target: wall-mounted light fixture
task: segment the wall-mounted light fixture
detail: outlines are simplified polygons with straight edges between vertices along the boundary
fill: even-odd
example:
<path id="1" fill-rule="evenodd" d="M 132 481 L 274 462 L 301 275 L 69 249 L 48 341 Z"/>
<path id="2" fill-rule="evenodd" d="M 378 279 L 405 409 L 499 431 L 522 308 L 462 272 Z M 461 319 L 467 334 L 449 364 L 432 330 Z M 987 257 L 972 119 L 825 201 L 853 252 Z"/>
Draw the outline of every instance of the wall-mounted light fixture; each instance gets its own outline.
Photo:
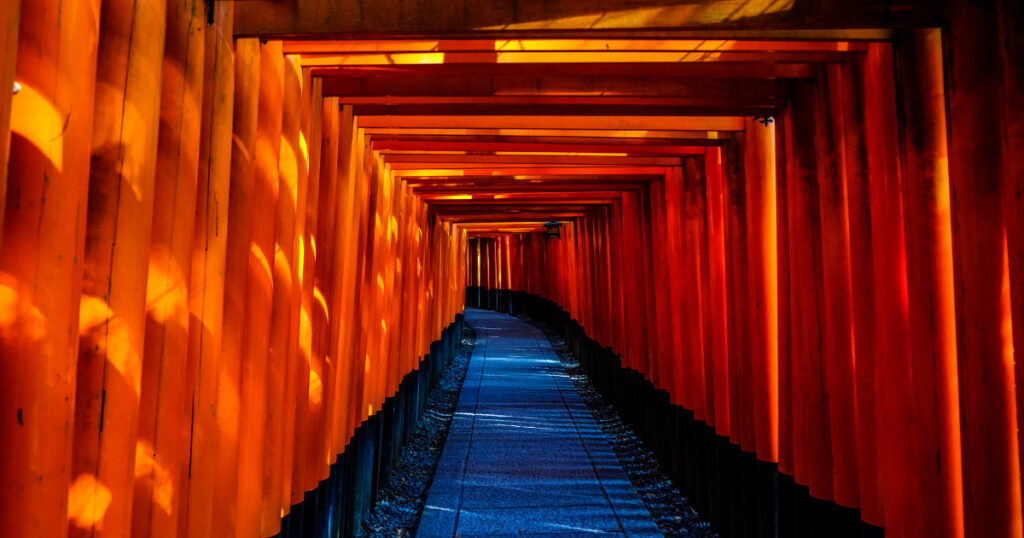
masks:
<path id="1" fill-rule="evenodd" d="M 766 127 L 774 122 L 774 118 L 771 116 L 757 116 L 753 119 Z"/>
<path id="2" fill-rule="evenodd" d="M 560 231 L 562 224 L 556 221 L 552 221 L 544 224 L 546 231 L 546 239 L 560 239 Z"/>

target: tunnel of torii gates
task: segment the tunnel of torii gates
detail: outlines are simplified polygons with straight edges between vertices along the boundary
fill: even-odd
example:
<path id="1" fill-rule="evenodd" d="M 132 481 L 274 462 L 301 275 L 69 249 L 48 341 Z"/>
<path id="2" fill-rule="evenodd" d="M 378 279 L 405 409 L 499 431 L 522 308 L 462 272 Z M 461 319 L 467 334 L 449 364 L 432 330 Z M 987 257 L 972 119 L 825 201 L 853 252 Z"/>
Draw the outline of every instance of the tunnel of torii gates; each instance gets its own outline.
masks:
<path id="1" fill-rule="evenodd" d="M 780 536 L 1009 537 L 1022 535 L 1021 367 L 1012 342 L 1024 342 L 1024 3 L 1014 0 L 493 0 L 3 0 L 0 4 L 0 82 L 1 184 L 4 198 L 0 272 L 0 523 L 3 536 L 327 536 L 357 532 L 387 468 L 423 410 L 424 397 L 457 347 L 466 304 L 532 315 L 560 329 L 598 384 L 660 456 L 682 492 L 724 536 Z M 543 223 L 560 222 L 560 238 L 548 238 Z"/>

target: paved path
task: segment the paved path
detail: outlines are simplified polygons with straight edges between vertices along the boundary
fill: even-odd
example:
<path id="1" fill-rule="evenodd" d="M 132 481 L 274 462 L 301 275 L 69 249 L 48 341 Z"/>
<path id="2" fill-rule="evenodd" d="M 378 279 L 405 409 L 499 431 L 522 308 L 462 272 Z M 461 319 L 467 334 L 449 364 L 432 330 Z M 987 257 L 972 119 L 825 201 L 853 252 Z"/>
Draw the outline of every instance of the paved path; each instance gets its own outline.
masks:
<path id="1" fill-rule="evenodd" d="M 634 536 L 662 536 L 627 477 L 606 439 L 568 377 L 542 332 L 517 318 L 485 310 L 467 309 L 466 320 L 476 331 L 477 339 L 457 408 L 418 529 L 418 537 L 529 535 L 576 536 L 603 533 Z"/>

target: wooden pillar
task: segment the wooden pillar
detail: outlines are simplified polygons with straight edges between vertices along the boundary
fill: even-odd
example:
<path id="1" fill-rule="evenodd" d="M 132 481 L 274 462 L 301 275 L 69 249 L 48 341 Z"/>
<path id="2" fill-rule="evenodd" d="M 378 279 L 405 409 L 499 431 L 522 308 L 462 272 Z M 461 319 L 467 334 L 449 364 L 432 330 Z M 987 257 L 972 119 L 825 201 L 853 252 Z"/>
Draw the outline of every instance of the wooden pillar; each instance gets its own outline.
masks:
<path id="1" fill-rule="evenodd" d="M 724 209 L 725 231 L 726 306 L 728 314 L 729 378 L 731 441 L 750 454 L 755 452 L 755 436 L 754 403 L 752 399 L 750 316 L 748 304 L 749 290 L 746 209 L 747 204 L 744 171 L 743 152 L 744 140 L 741 133 L 736 133 L 731 143 L 725 147 Z"/>
<path id="2" fill-rule="evenodd" d="M 800 86 L 794 99 L 793 121 L 794 181 L 787 186 L 789 199 L 791 297 L 793 301 L 793 345 L 794 397 L 795 433 L 794 470 L 797 483 L 807 485 L 812 496 L 822 500 L 833 500 L 832 441 L 828 386 L 822 362 L 822 328 L 825 324 L 823 311 L 822 234 L 817 155 L 815 148 L 817 118 L 815 87 L 807 83 Z"/>
<path id="3" fill-rule="evenodd" d="M 644 314 L 644 341 L 649 342 L 647 352 L 643 355 L 646 360 L 646 377 L 656 388 L 660 388 L 660 362 L 659 343 L 661 339 L 654 298 L 654 294 L 661 291 L 664 282 L 659 280 L 655 275 L 653 266 L 655 246 L 652 240 L 652 209 L 650 185 L 644 185 L 641 190 L 640 216 L 638 230 L 641 240 L 638 244 L 640 250 L 638 259 L 642 261 L 641 286 L 639 290 L 644 300 L 642 307 Z M 566 282 L 575 282 L 575 266 L 570 266 L 570 270 L 565 276 Z M 570 312 L 575 312 L 576 306 L 572 304 Z M 659 244 L 657 248 L 661 250 L 664 246 Z"/>
<path id="4" fill-rule="evenodd" d="M 852 314 L 855 374 L 856 378 L 857 458 L 860 509 L 863 521 L 878 526 L 884 526 L 883 492 L 879 484 L 878 457 L 879 438 L 876 432 L 878 393 L 876 388 L 878 372 L 876 349 L 877 332 L 875 322 L 878 310 L 875 299 L 873 227 L 872 222 L 871 176 L 869 172 L 867 125 L 864 108 L 863 57 L 849 59 L 842 67 L 841 86 L 832 90 L 840 90 L 837 105 L 842 107 L 844 120 L 842 135 L 847 183 Z M 875 133 L 883 139 L 884 148 L 876 148 L 880 158 L 893 151 L 893 138 Z M 894 97 L 890 86 L 886 100 L 892 104 Z M 896 220 L 887 234 L 901 228 Z M 877 181 L 886 182 L 884 175 Z M 892 194 L 898 201 L 898 191 Z"/>
<path id="5" fill-rule="evenodd" d="M 251 221 L 255 209 L 253 205 L 253 187 L 255 179 L 254 153 L 256 141 L 260 70 L 259 41 L 253 37 L 235 41 L 234 105 L 227 232 L 225 247 L 224 296 L 222 342 L 217 410 L 218 428 L 221 433 L 216 474 L 214 498 L 218 500 L 218 508 L 214 510 L 211 531 L 212 536 L 236 535 L 238 481 L 238 469 L 244 324 L 245 320 L 249 255 L 251 239 Z"/>
<path id="6" fill-rule="evenodd" d="M 319 467 L 310 462 L 318 462 L 311 455 L 315 445 L 311 439 L 317 428 L 313 419 L 322 397 L 322 385 L 318 386 L 319 378 L 314 378 L 313 359 L 313 322 L 318 306 L 314 279 L 317 255 L 316 241 L 321 169 L 320 165 L 324 102 L 321 83 L 313 79 L 309 70 L 304 70 L 303 98 L 305 102 L 301 133 L 307 141 L 309 167 L 307 180 L 306 204 L 298 217 L 304 221 L 301 248 L 301 297 L 297 381 L 296 393 L 295 442 L 291 472 L 292 476 L 291 505 L 302 501 L 305 491 L 313 486 L 312 469 Z"/>
<path id="7" fill-rule="evenodd" d="M 21 0 L 11 0 L 0 6 L 0 51 L 0 85 L 0 119 L 0 193 L 6 195 L 10 144 L 11 108 L 14 94 L 15 70 L 18 54 L 18 30 L 21 17 Z M 0 196 L 0 223 L 3 222 L 4 199 Z M 2 237 L 0 237 L 0 245 L 2 245 Z"/>
<path id="8" fill-rule="evenodd" d="M 293 283 L 290 297 L 289 338 L 286 361 L 288 370 L 284 394 L 284 424 L 281 436 L 284 450 L 279 472 L 281 493 L 278 502 L 281 509 L 279 516 L 289 514 L 296 485 L 293 476 L 293 467 L 295 460 L 295 450 L 299 435 L 305 436 L 297 420 L 301 402 L 305 401 L 308 390 L 308 364 L 300 352 L 303 330 L 302 310 L 304 291 L 308 282 L 304 277 L 304 258 L 306 250 L 306 218 L 309 202 L 309 151 L 310 117 L 313 101 L 319 101 L 322 97 L 311 98 L 311 91 L 307 86 L 313 84 L 310 72 L 302 70 L 300 57 L 293 55 L 286 57 L 285 86 L 285 102 L 296 101 L 294 116 L 284 116 L 282 122 L 283 141 L 287 138 L 290 149 L 282 145 L 281 162 L 283 180 L 290 168 L 290 156 L 294 155 L 296 180 L 295 195 L 295 225 L 290 238 L 292 253 L 290 272 Z"/>
<path id="9" fill-rule="evenodd" d="M 887 527 L 897 532 L 906 527 L 894 523 L 906 517 L 901 513 L 888 513 L 887 498 L 907 497 L 913 481 L 906 478 L 914 473 L 916 443 L 907 441 L 905 432 L 912 431 L 913 401 L 909 348 L 909 325 L 907 300 L 907 280 L 897 134 L 898 130 L 891 45 L 872 43 L 864 59 L 862 84 L 865 152 L 870 211 L 872 293 L 862 289 L 859 294 L 873 301 L 872 325 L 864 325 L 866 331 L 873 331 L 874 350 L 861 351 L 865 345 L 862 338 L 857 339 L 857 363 L 858 391 L 873 382 L 876 398 L 859 398 L 859 428 L 874 432 L 876 443 L 874 449 L 861 449 L 862 518 L 870 524 Z M 870 439 L 858 436 L 862 448 Z M 851 248 L 858 250 L 854 240 Z"/>
<path id="10" fill-rule="evenodd" d="M 886 499 L 887 529 L 892 528 L 894 536 L 919 535 L 953 537 L 963 536 L 963 517 L 960 434 L 960 418 L 956 366 L 956 328 L 954 314 L 952 233 L 950 217 L 950 194 L 940 31 L 921 30 L 903 34 L 898 41 L 896 64 L 903 104 L 902 179 L 909 322 L 911 386 L 891 386 L 886 392 L 900 391 L 912 393 L 914 399 L 912 431 L 916 433 L 916 451 L 903 463 L 920 472 L 906 475 L 912 481 L 910 497 L 901 497 L 898 488 L 886 487 L 891 494 Z M 903 438 L 890 437 L 892 443 L 906 445 L 906 432 L 900 432 Z M 902 476 L 905 471 L 893 469 L 894 476 Z M 900 451 L 901 447 L 889 445 L 887 450 Z"/>
<path id="11" fill-rule="evenodd" d="M 776 161 L 777 269 L 778 273 L 777 286 L 778 308 L 777 312 L 778 364 L 778 419 L 778 472 L 794 477 L 795 426 L 793 401 L 794 387 L 793 355 L 792 340 L 791 292 L 793 284 L 790 277 L 789 191 L 793 176 L 793 161 L 791 108 L 783 109 L 775 118 L 776 130 Z"/>
<path id="12" fill-rule="evenodd" d="M 198 366 L 188 354 L 189 306 L 188 302 L 195 220 L 200 131 L 202 120 L 205 30 L 205 7 L 197 0 L 188 0 L 168 5 L 156 171 L 152 235 L 149 251 L 147 310 L 139 424 L 139 441 L 152 447 L 145 457 L 136 462 L 132 526 L 132 536 L 176 537 L 185 494 L 189 491 L 187 467 L 192 415 L 191 398 Z"/>
<path id="13" fill-rule="evenodd" d="M 764 124 L 755 119 L 746 119 L 745 123 L 744 149 L 747 214 L 749 297 L 751 353 L 751 380 L 753 385 L 754 419 L 757 455 L 762 461 L 778 462 L 778 295 L 775 138 L 775 123 Z"/>
<path id="14" fill-rule="evenodd" d="M 961 422 L 965 532 L 967 536 L 1015 536 L 1024 533 L 1021 509 L 1021 485 L 1018 440 L 1017 398 L 1013 374 L 1014 356 L 1007 246 L 1007 225 L 1019 229 L 1024 223 L 1003 220 L 1003 183 L 1011 180 L 1005 169 L 1010 165 L 1004 150 L 1003 68 L 1000 59 L 999 14 L 994 3 L 980 4 L 958 0 L 946 4 L 949 23 L 946 51 L 950 183 L 952 194 L 953 247 L 960 385 L 960 406 L 966 419 Z M 987 50 L 987 54 L 975 55 L 974 50 Z"/>
<path id="15" fill-rule="evenodd" d="M 707 219 L 709 324 L 710 334 L 706 331 L 705 336 L 710 336 L 710 365 L 707 369 L 713 376 L 714 423 L 716 434 L 729 438 L 732 429 L 728 378 L 730 350 L 728 340 L 728 318 L 726 308 L 725 254 L 724 215 L 725 206 L 721 151 L 720 146 L 707 149 L 705 160 L 705 173 L 707 188 Z"/>
<path id="16" fill-rule="evenodd" d="M 255 177 L 251 197 L 252 214 L 250 222 L 251 236 L 248 255 L 248 267 L 240 392 L 240 425 L 239 432 L 237 537 L 255 537 L 261 534 L 261 499 L 264 491 L 263 465 L 266 454 L 266 425 L 269 333 L 271 320 L 276 221 L 269 215 L 274 215 L 277 207 L 283 88 L 283 58 L 280 41 L 273 41 L 260 46 L 260 75 L 256 140 L 254 153 Z"/>
<path id="17" fill-rule="evenodd" d="M 315 265 L 314 274 L 310 284 L 313 288 L 312 334 L 309 391 L 310 417 L 309 448 L 305 488 L 313 488 L 329 473 L 330 449 L 334 442 L 326 431 L 333 387 L 326 357 L 329 344 L 330 321 L 333 314 L 330 308 L 332 266 L 330 262 L 334 249 L 331 243 L 331 232 L 335 222 L 340 131 L 340 119 L 338 98 L 323 98 L 322 107 L 322 125 L 320 169 L 316 200 L 318 204 L 311 263 Z"/>
<path id="18" fill-rule="evenodd" d="M 1000 53 L 1002 68 L 1003 99 L 1004 165 L 1002 176 L 1003 180 L 1004 220 L 1007 224 L 1007 242 L 1009 278 L 1012 307 L 1013 341 L 1015 345 L 1015 365 L 1018 430 L 1019 465 L 1024 475 L 1024 431 L 1019 426 L 1024 414 L 1024 374 L 1024 352 L 1016 351 L 1024 348 L 1024 227 L 1013 224 L 1024 222 L 1024 117 L 1018 112 L 1024 108 L 1024 34 L 1020 30 L 1020 21 L 1024 20 L 1024 4 L 1010 0 L 997 3 L 999 25 Z M 1020 485 L 1024 492 L 1024 476 Z"/>
<path id="19" fill-rule="evenodd" d="M 338 400 L 346 406 L 352 406 L 353 389 L 352 376 L 356 373 L 353 369 L 363 358 L 354 354 L 352 345 L 356 334 L 350 329 L 358 324 L 355 318 L 358 305 L 354 304 L 357 283 L 355 250 L 358 239 L 360 208 L 357 198 L 357 182 L 363 180 L 359 172 L 363 164 L 362 149 L 365 141 L 359 130 L 350 106 L 341 112 L 341 124 L 339 134 L 338 178 L 339 184 L 336 224 L 341 235 L 335 239 L 335 250 L 324 254 L 334 257 L 335 270 L 334 277 L 338 302 L 335 312 L 335 320 L 331 327 L 331 345 L 341 369 L 338 377 L 339 383 L 336 389 L 339 394 Z M 337 415 L 333 442 L 336 450 L 343 450 L 350 434 L 358 424 L 352 424 L 347 408 Z"/>
<path id="20" fill-rule="evenodd" d="M 300 229 L 297 219 L 300 209 L 300 190 L 304 192 L 305 186 L 301 184 L 300 167 L 305 168 L 299 137 L 301 86 L 301 68 L 296 57 L 288 56 L 284 60 L 280 137 L 277 164 L 277 191 L 272 270 L 272 302 L 268 340 L 266 399 L 266 439 L 263 460 L 263 488 L 261 518 L 261 536 L 275 535 L 279 530 L 282 511 L 291 504 L 283 502 L 285 453 L 292 442 L 288 417 L 294 417 L 292 386 L 294 372 L 292 346 L 297 344 L 297 335 L 292 332 L 298 326 L 291 321 L 296 308 L 295 301 L 301 282 L 297 279 L 296 252 L 296 233 Z M 301 205 L 304 210 L 305 200 L 301 199 Z"/>
<path id="21" fill-rule="evenodd" d="M 665 282 L 666 290 L 659 294 L 666 303 L 659 317 L 666 317 L 663 332 L 667 359 L 671 364 L 671 380 L 667 383 L 670 388 L 671 404 L 696 406 L 696 400 L 687 388 L 691 383 L 696 363 L 703 362 L 701 324 L 693 323 L 694 313 L 700 319 L 699 301 L 695 309 L 693 299 L 699 297 L 699 288 L 692 284 L 700 275 L 694 275 L 695 263 L 700 258 L 693 255 L 694 251 L 685 241 L 690 239 L 683 213 L 690 205 L 688 200 L 684 200 L 683 176 L 681 167 L 672 167 L 666 171 L 661 197 L 664 215 L 664 238 L 659 241 L 666 251 L 662 263 L 670 269 Z"/>
<path id="22" fill-rule="evenodd" d="M 0 323 L 0 378 L 18 381 L 0 392 L 0 414 L 17 419 L 0 421 L 0 438 L 4 439 L 6 457 L 0 461 L 0 479 L 6 486 L 0 493 L 0 516 L 12 536 L 65 536 L 68 520 L 90 527 L 111 502 L 108 489 L 93 475 L 84 475 L 74 482 L 70 471 L 75 392 L 83 250 L 90 161 L 89 141 L 93 131 L 93 107 L 100 0 L 76 0 L 58 7 L 56 2 L 27 2 L 23 5 L 17 43 L 17 78 L 22 90 L 11 98 L 10 160 L 4 162 L 8 195 L 3 222 L 3 249 L 0 258 L 0 295 L 7 316 Z M 6 35 L 3 56 L 15 53 Z"/>
<path id="23" fill-rule="evenodd" d="M 76 478 L 91 476 L 109 490 L 111 501 L 104 514 L 85 525 L 70 521 L 70 536 L 119 536 L 130 532 L 136 460 L 143 464 L 154 454 L 154 447 L 137 439 L 146 310 L 147 267 L 152 227 L 166 11 L 164 1 L 144 3 L 131 0 L 105 0 L 101 17 L 85 247 L 81 329 L 75 409 L 75 445 L 71 469 Z"/>
<path id="24" fill-rule="evenodd" d="M 193 392 L 190 396 L 189 415 L 193 417 L 190 442 L 190 458 L 186 471 L 190 474 L 187 508 L 183 509 L 187 522 L 179 525 L 179 536 L 203 538 L 211 535 L 211 529 L 221 440 L 226 432 L 222 431 L 218 400 L 225 291 L 225 273 L 232 153 L 232 119 L 234 107 L 233 6 L 229 3 L 219 3 L 215 15 L 215 23 L 205 32 L 202 120 L 199 136 L 199 164 L 189 298 L 190 315 L 188 361 L 196 365 L 197 377 Z"/>
<path id="25" fill-rule="evenodd" d="M 842 78 L 839 64 L 831 64 L 824 69 L 816 87 L 816 134 L 815 138 L 818 202 L 820 206 L 823 314 L 822 365 L 826 378 L 829 408 L 834 487 L 833 500 L 839 505 L 851 508 L 859 507 L 859 481 L 857 451 L 856 385 L 850 381 L 855 379 L 853 319 L 850 258 L 850 240 L 845 143 L 845 120 L 841 100 Z"/>
<path id="26" fill-rule="evenodd" d="M 684 375 L 687 388 L 694 393 L 693 410 L 698 420 L 707 420 L 710 425 L 714 426 L 711 382 L 712 370 L 706 362 L 711 355 L 710 328 L 711 320 L 709 315 L 708 292 L 709 277 L 708 272 L 706 175 L 699 165 L 697 158 L 688 158 L 683 162 L 682 178 L 683 199 L 682 227 L 684 252 L 687 280 L 684 284 L 684 302 L 687 312 L 681 321 L 687 325 L 687 351 L 690 356 L 690 372 Z"/>

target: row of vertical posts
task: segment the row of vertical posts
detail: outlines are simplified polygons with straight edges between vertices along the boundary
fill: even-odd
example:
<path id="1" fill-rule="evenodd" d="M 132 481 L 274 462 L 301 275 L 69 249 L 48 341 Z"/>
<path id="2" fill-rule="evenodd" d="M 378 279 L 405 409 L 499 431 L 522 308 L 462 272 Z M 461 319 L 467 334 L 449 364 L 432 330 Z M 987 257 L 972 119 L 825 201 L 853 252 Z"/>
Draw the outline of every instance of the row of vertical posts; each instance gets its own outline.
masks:
<path id="1" fill-rule="evenodd" d="M 233 3 L 215 2 L 210 23 L 205 1 L 72 0 L 4 3 L 0 11 L 0 80 L 6 89 L 0 102 L 0 192 L 5 194 L 0 262 L 0 474 L 0 519 L 8 536 L 269 536 L 279 532 L 282 516 L 324 480 L 360 425 L 377 414 L 417 368 L 462 309 L 466 232 L 440 219 L 384 166 L 351 113 L 321 93 L 320 84 L 280 42 L 233 38 Z"/>
<path id="2" fill-rule="evenodd" d="M 729 445 L 770 465 L 817 501 L 828 501 L 832 513 L 800 531 L 812 537 L 846 532 L 856 519 L 891 536 L 1018 536 L 1022 535 L 1020 414 L 1024 400 L 1018 381 L 1022 361 L 1014 362 L 1014 342 L 1024 341 L 1024 273 L 1022 235 L 1021 37 L 1006 20 L 1020 21 L 1020 5 L 994 7 L 952 1 L 949 28 L 900 32 L 892 43 L 872 43 L 865 53 L 821 67 L 814 79 L 795 83 L 789 105 L 773 118 L 748 118 L 744 131 L 667 171 L 661 180 L 643 184 L 564 226 L 560 241 L 535 233 L 476 240 L 469 248 L 470 291 L 509 288 L 512 302 L 541 298 L 566 310 L 597 349 L 612 349 L 626 379 L 633 372 Z M 777 495 L 769 501 L 777 513 L 766 525 L 724 529 L 734 534 L 791 536 L 789 501 Z M 980 66 L 968 50 L 990 50 Z"/>

